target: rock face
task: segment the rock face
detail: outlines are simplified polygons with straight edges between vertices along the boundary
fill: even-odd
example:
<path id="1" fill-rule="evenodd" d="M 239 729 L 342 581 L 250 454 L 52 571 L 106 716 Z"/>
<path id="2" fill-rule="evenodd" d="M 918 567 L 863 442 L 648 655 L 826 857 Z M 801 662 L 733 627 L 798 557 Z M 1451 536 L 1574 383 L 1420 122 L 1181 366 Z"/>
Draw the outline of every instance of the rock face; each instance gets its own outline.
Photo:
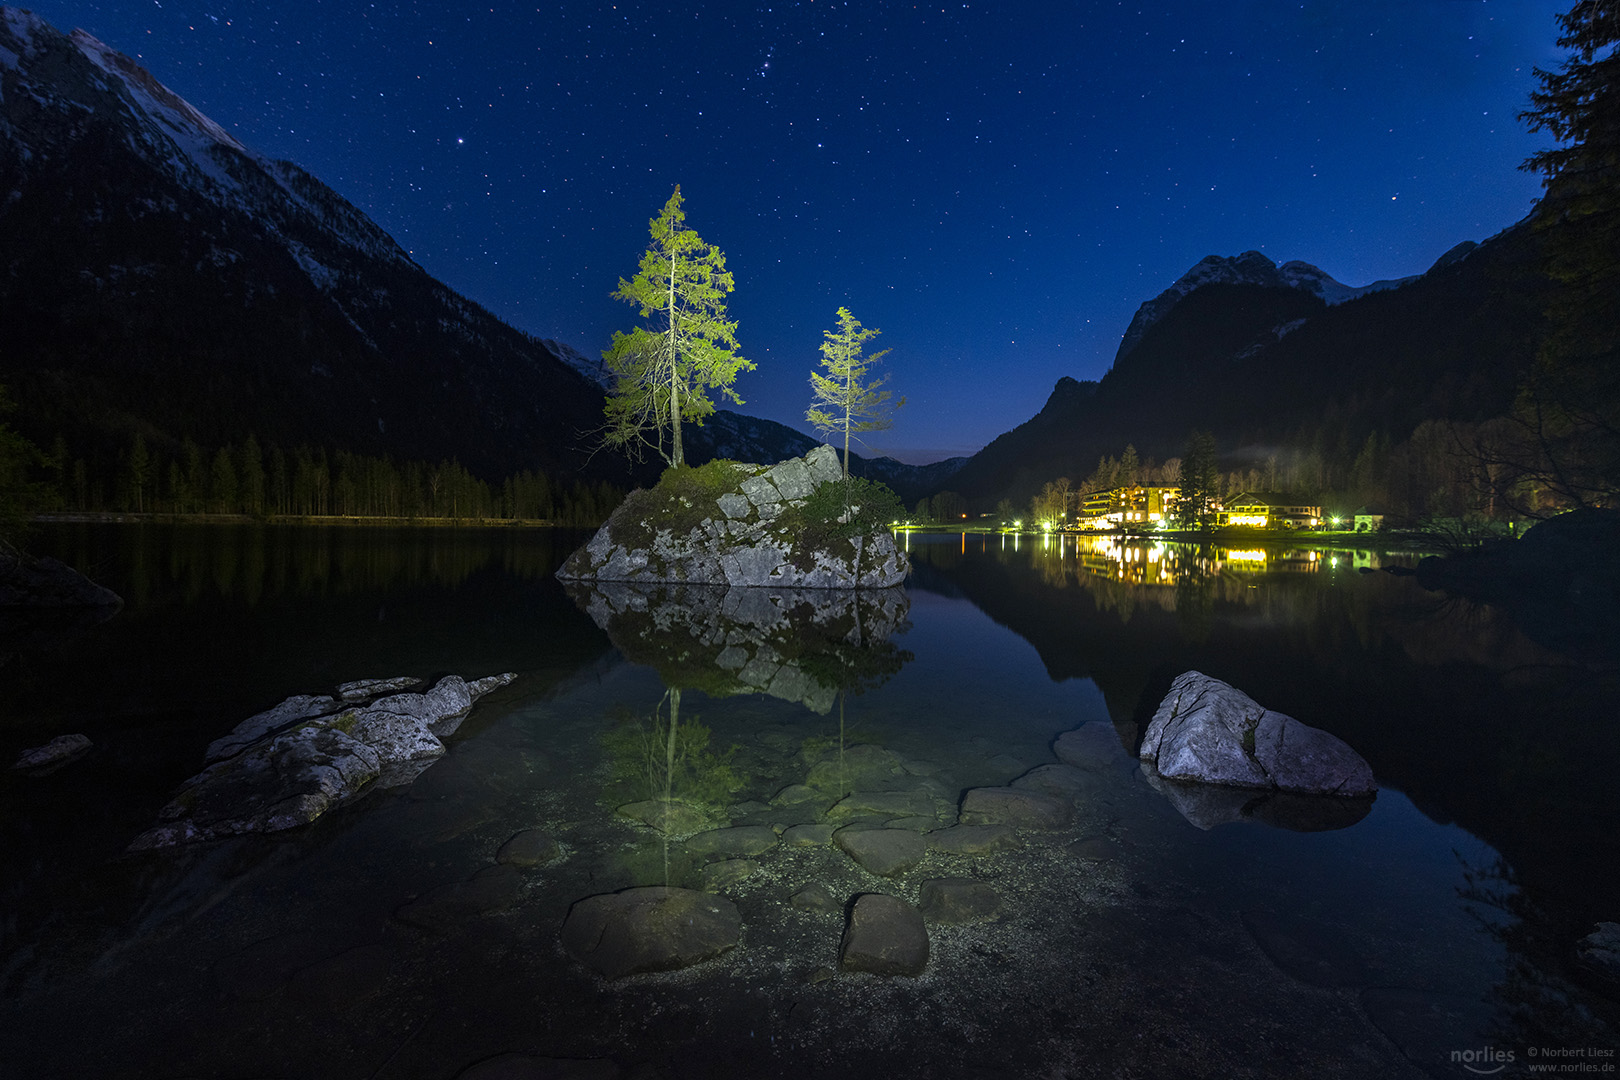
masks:
<path id="1" fill-rule="evenodd" d="M 0 551 L 0 608 L 20 607 L 29 608 L 121 608 L 122 600 L 118 595 L 85 577 L 72 568 L 53 558 L 34 558 L 11 551 Z"/>
<path id="2" fill-rule="evenodd" d="M 136 838 L 129 850 L 141 850 L 241 834 L 279 831 L 306 824 L 374 782 L 388 787 L 407 783 L 446 751 L 441 738 L 454 733 L 478 697 L 512 681 L 516 676 L 508 672 L 469 683 L 457 676 L 446 676 L 425 694 L 389 694 L 401 680 L 377 680 L 369 700 L 362 684 L 348 684 L 333 696 L 299 695 L 249 719 L 207 749 L 207 768 L 184 784 L 174 799 L 160 813 L 161 824 Z"/>
<path id="3" fill-rule="evenodd" d="M 926 968 L 929 956 L 929 940 L 922 916 L 916 908 L 900 898 L 883 894 L 867 894 L 858 898 L 853 907 L 840 947 L 840 965 L 843 970 L 866 972 L 886 976 L 917 976 Z"/>
<path id="4" fill-rule="evenodd" d="M 791 458 L 774 466 L 732 465 L 735 475 L 730 490 L 678 496 L 680 519 L 669 516 L 655 491 L 632 493 L 589 542 L 571 556 L 557 574 L 561 579 L 826 589 L 877 589 L 899 585 L 909 571 L 909 563 L 886 527 L 810 549 L 787 511 L 801 508 L 820 485 L 840 481 L 842 473 L 836 452 L 823 444 L 802 458 Z"/>
<path id="5" fill-rule="evenodd" d="M 573 904 L 562 929 L 562 945 L 572 956 L 607 978 L 614 979 L 637 973 L 676 970 L 707 960 L 737 945 L 743 925 L 736 906 L 722 897 L 687 889 L 653 885 L 590 897 Z"/>
<path id="6" fill-rule="evenodd" d="M 1273 789 L 1289 793 L 1364 796 L 1375 794 L 1377 786 L 1370 767 L 1355 751 L 1333 735 L 1261 706 L 1237 689 L 1194 670 L 1178 677 L 1159 706 L 1147 731 L 1138 757 L 1155 766 L 1159 776 L 1167 780 L 1209 783 L 1244 788 Z"/>
<path id="7" fill-rule="evenodd" d="M 803 705 L 822 715 L 830 711 L 839 689 L 853 680 L 879 680 L 897 672 L 909 656 L 888 639 L 904 625 L 910 604 L 903 589 L 859 590 L 763 588 L 572 581 L 566 588 L 572 598 L 608 636 L 627 659 L 656 668 L 669 686 L 702 688 L 709 697 L 759 693 Z"/>
<path id="8" fill-rule="evenodd" d="M 72 734 L 55 737 L 47 744 L 24 751 L 13 765 L 13 769 L 31 772 L 42 775 L 57 770 L 89 752 L 93 745 L 89 738 L 81 734 Z"/>

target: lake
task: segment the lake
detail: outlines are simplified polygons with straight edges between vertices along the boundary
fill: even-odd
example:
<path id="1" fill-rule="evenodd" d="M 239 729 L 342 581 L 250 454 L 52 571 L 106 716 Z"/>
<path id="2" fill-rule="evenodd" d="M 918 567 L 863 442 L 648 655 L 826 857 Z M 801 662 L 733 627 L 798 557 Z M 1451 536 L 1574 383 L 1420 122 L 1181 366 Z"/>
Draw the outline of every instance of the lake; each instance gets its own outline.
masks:
<path id="1" fill-rule="evenodd" d="M 1612 1073 L 1617 991 L 1575 962 L 1575 944 L 1601 920 L 1620 920 L 1620 731 L 1615 670 L 1540 644 L 1497 610 L 1425 591 L 1400 569 L 1414 558 L 1377 551 L 1197 547 L 1102 538 L 905 534 L 915 571 L 899 597 L 878 601 L 565 590 L 551 575 L 584 535 L 554 530 L 52 526 L 32 546 L 74 564 L 127 598 L 110 621 L 34 623 L 0 637 L 0 755 L 80 731 L 95 741 L 90 755 L 52 774 L 0 778 L 0 1073 L 19 1076 L 262 1077 L 1440 1077 L 1508 1073 L 1561 1048 Z M 518 674 L 477 704 L 443 756 L 409 783 L 368 794 L 297 830 L 126 855 L 216 737 L 292 694 L 327 693 L 347 679 Z M 696 850 L 616 811 L 642 800 L 677 797 L 714 825 L 839 825 L 882 818 L 874 791 L 909 803 L 899 829 L 945 829 L 964 790 L 1005 785 L 1055 763 L 1054 740 L 1084 726 L 1086 760 L 1063 773 L 1074 819 L 1056 828 L 1020 830 L 1019 847 L 966 857 L 934 850 L 893 878 L 869 873 L 832 843 L 777 844 L 719 888 L 743 919 L 739 946 L 689 969 L 604 980 L 564 949 L 559 932 L 577 900 L 642 885 L 699 886 L 714 869 Z M 1382 789 L 1354 814 L 1234 805 L 1228 821 L 1190 821 L 1137 768 L 1134 746 L 1173 677 L 1195 668 L 1348 743 L 1370 762 Z M 948 877 L 987 883 L 1000 905 L 989 919 L 930 923 L 924 974 L 889 978 L 836 970 L 849 900 L 876 891 L 919 902 L 925 882 Z M 457 893 L 525 829 L 554 838 L 557 854 L 505 877 L 499 895 Z M 792 900 L 818 884 L 830 905 Z"/>

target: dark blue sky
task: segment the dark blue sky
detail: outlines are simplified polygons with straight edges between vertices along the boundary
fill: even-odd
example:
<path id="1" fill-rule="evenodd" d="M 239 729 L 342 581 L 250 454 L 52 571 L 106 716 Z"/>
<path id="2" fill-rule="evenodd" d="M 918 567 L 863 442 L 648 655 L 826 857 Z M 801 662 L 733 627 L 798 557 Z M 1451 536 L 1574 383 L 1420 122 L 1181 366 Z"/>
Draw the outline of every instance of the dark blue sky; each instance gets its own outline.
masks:
<path id="1" fill-rule="evenodd" d="M 809 372 L 839 304 L 882 331 L 894 388 L 910 402 L 870 445 L 913 461 L 971 451 L 1037 412 L 1059 376 L 1101 377 L 1135 309 L 1205 256 L 1257 249 L 1279 262 L 1303 258 L 1350 285 L 1421 272 L 1456 242 L 1489 236 L 1523 217 L 1540 189 L 1516 164 L 1546 142 L 1515 119 L 1533 84 L 1532 66 L 1557 63 L 1555 16 L 1569 0 L 1414 0 L 929 3 L 548 4 L 188 0 L 37 0 L 28 6 L 63 30 L 79 26 L 122 51 L 258 151 L 299 162 L 373 216 L 430 272 L 523 329 L 596 355 L 635 313 L 608 295 L 647 245 L 646 225 L 679 182 L 692 226 L 726 253 L 738 285 L 731 304 L 743 353 L 760 366 L 737 381 L 747 412 L 804 427 Z"/>

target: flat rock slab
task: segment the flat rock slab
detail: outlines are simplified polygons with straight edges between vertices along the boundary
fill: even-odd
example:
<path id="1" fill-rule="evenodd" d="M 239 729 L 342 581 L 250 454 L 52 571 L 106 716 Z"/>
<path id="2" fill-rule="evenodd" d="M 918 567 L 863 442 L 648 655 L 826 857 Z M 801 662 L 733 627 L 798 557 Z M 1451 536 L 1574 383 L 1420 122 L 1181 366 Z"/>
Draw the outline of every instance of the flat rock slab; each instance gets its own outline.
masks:
<path id="1" fill-rule="evenodd" d="M 792 895 L 789 900 L 790 905 L 797 908 L 818 911 L 837 911 L 843 906 L 843 902 L 821 883 L 812 883 Z"/>
<path id="2" fill-rule="evenodd" d="M 690 837 L 686 842 L 688 852 L 700 858 L 725 857 L 730 858 L 762 854 L 778 845 L 778 836 L 769 826 L 756 825 L 724 828 L 699 833 Z"/>
<path id="3" fill-rule="evenodd" d="M 429 930 L 446 931 L 480 914 L 509 907 L 518 900 L 522 879 L 514 866 L 496 865 L 483 869 L 466 881 L 454 882 L 441 886 L 402 906 L 394 914 L 400 920 Z"/>
<path id="4" fill-rule="evenodd" d="M 738 945 L 743 925 L 736 906 L 727 899 L 700 891 L 652 885 L 587 898 L 573 904 L 561 931 L 562 945 L 573 957 L 605 977 L 615 979 L 638 973 L 681 969 L 708 960 Z"/>
<path id="5" fill-rule="evenodd" d="M 629 804 L 617 808 L 616 814 L 639 822 L 670 836 L 677 837 L 699 832 L 710 828 L 715 823 L 707 813 L 678 800 L 653 799 Z"/>
<path id="6" fill-rule="evenodd" d="M 787 847 L 804 847 L 821 846 L 830 842 L 834 831 L 834 826 L 826 824 L 798 824 L 785 829 L 780 841 Z"/>
<path id="7" fill-rule="evenodd" d="M 845 828 L 834 834 L 835 842 L 861 867 L 876 875 L 890 877 L 901 874 L 917 865 L 925 855 L 927 846 L 922 835 L 908 830 L 891 829 Z"/>
<path id="8" fill-rule="evenodd" d="M 1020 789 L 1029 790 L 1057 798 L 1071 801 L 1080 797 L 1096 786 L 1097 780 L 1094 774 L 1072 765 L 1059 763 L 1039 766 L 1014 780 L 1009 786 Z"/>
<path id="9" fill-rule="evenodd" d="M 1061 828 L 1072 821 L 1075 812 L 1071 803 L 1029 789 L 1000 787 L 971 789 L 964 795 L 960 817 L 961 823 L 971 825 L 1000 824 L 1023 828 L 1046 830 Z"/>
<path id="10" fill-rule="evenodd" d="M 1001 898 L 994 888 L 986 883 L 966 878 L 953 877 L 929 880 L 923 883 L 920 891 L 919 910 L 925 921 L 949 924 L 965 924 L 998 918 L 1002 907 Z"/>
<path id="11" fill-rule="evenodd" d="M 24 751 L 13 765 L 13 769 L 43 774 L 55 771 L 88 753 L 93 745 L 89 738 L 81 734 L 70 734 L 56 737 L 46 744 Z"/>
<path id="12" fill-rule="evenodd" d="M 1103 770 L 1130 758 L 1112 722 L 1094 721 L 1059 736 L 1053 746 L 1054 754 L 1062 763 L 1082 769 Z"/>
<path id="13" fill-rule="evenodd" d="M 1016 831 L 1009 825 L 993 824 L 989 825 L 959 825 L 928 834 L 926 840 L 929 850 L 955 856 L 973 856 L 991 854 L 1002 851 L 1019 850 L 1024 846 Z"/>
<path id="14" fill-rule="evenodd" d="M 706 865 L 701 875 L 704 892 L 717 892 L 745 880 L 759 870 L 759 864 L 749 859 L 728 859 Z"/>
<path id="15" fill-rule="evenodd" d="M 840 945 L 840 967 L 847 972 L 865 972 L 885 976 L 917 976 L 925 970 L 929 956 L 929 939 L 922 915 L 915 907 L 900 898 L 882 894 L 867 894 L 858 898 L 853 907 Z"/>
<path id="16" fill-rule="evenodd" d="M 1259 705 L 1240 690 L 1194 670 L 1177 676 L 1144 735 L 1140 759 L 1154 764 L 1164 779 L 1257 788 L 1273 788 L 1292 793 L 1367 796 L 1378 790 L 1370 765 L 1336 736 Z"/>
<path id="17" fill-rule="evenodd" d="M 904 776 L 904 771 L 899 760 L 893 753 L 879 746 L 862 744 L 845 749 L 842 753 L 832 752 L 828 758 L 813 765 L 807 775 L 806 784 L 811 788 L 838 793 L 879 790 L 898 776 Z"/>
<path id="18" fill-rule="evenodd" d="M 1433 1077 L 1467 1076 L 1470 1064 L 1476 1075 L 1501 1075 L 1502 1060 L 1489 1060 L 1482 1056 L 1459 1068 L 1454 1052 L 1472 1050 L 1478 1054 L 1492 1043 L 1490 1036 L 1497 1020 L 1490 1004 L 1477 998 L 1407 988 L 1371 988 L 1361 991 L 1362 1008 L 1368 1018 L 1412 1063 Z M 1522 1050 L 1513 1065 L 1523 1065 Z"/>
<path id="19" fill-rule="evenodd" d="M 503 844 L 496 854 L 496 862 L 525 868 L 538 866 L 556 859 L 560 853 L 560 847 L 555 839 L 540 829 L 528 829 L 516 834 Z"/>
<path id="20" fill-rule="evenodd" d="M 1290 975 L 1313 986 L 1332 988 L 1366 986 L 1373 977 L 1364 961 L 1342 933 L 1331 927 L 1305 919 L 1261 911 L 1246 911 L 1241 914 L 1243 923 L 1261 949 L 1276 966 Z"/>
<path id="21" fill-rule="evenodd" d="M 932 817 L 937 811 L 932 794 L 926 791 L 900 791 L 853 792 L 834 805 L 829 812 L 829 816 L 842 818 L 858 815 L 868 815 L 901 818 L 920 816 Z"/>

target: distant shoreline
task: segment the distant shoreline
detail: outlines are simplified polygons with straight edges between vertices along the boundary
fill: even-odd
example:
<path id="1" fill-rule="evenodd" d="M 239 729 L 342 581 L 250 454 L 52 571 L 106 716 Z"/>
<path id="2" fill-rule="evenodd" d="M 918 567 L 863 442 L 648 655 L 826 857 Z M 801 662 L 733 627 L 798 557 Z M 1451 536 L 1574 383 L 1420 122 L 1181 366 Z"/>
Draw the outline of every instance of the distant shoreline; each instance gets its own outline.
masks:
<path id="1" fill-rule="evenodd" d="M 387 517 L 351 515 L 281 515 L 145 513 L 84 511 L 37 514 L 30 520 L 37 524 L 142 524 L 318 526 L 457 528 L 568 528 L 546 519 Z"/>

